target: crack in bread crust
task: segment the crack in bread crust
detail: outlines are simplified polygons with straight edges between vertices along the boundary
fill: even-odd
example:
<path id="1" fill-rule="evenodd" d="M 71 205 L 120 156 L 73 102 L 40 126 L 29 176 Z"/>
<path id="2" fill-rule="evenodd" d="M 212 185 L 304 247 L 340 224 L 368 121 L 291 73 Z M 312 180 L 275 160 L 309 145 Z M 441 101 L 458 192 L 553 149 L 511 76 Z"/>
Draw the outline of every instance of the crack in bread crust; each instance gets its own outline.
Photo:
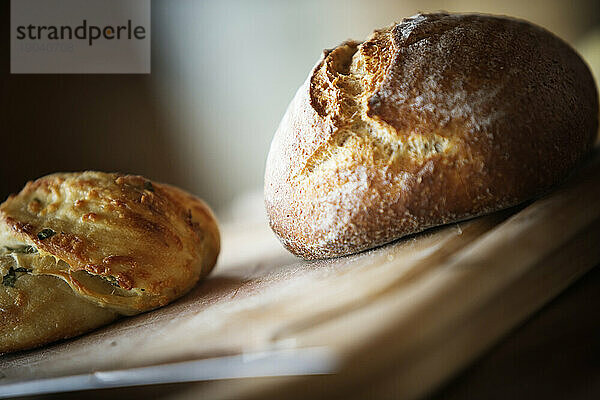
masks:
<path id="1" fill-rule="evenodd" d="M 348 152 L 369 148 L 373 149 L 373 158 L 377 163 L 389 166 L 396 165 L 400 167 L 406 164 L 406 160 L 424 162 L 433 155 L 448 152 L 452 147 L 452 138 L 447 138 L 435 133 L 425 135 L 413 132 L 399 132 L 384 121 L 372 115 L 369 104 L 385 77 L 394 52 L 388 50 L 393 46 L 397 27 L 392 27 L 376 31 L 368 40 L 362 43 L 348 41 L 333 49 L 325 52 L 325 57 L 316 70 L 310 81 L 311 103 L 319 115 L 330 121 L 334 133 L 331 138 L 309 157 L 299 177 L 313 173 L 321 167 L 331 164 L 333 159 L 343 160 Z"/>

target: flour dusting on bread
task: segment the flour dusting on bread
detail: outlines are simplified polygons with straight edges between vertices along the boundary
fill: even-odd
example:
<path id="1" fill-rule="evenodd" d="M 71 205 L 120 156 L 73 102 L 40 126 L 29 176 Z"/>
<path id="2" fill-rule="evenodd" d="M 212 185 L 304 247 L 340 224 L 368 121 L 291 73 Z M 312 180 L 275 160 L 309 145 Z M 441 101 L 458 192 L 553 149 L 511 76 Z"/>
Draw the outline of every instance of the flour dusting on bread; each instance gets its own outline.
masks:
<path id="1" fill-rule="evenodd" d="M 487 213 L 514 205 L 538 195 L 560 181 L 591 148 L 598 123 L 598 100 L 593 79 L 585 64 L 572 48 L 552 34 L 525 21 L 488 15 L 439 13 L 417 15 L 384 29 L 377 30 L 364 42 L 348 41 L 325 52 L 288 108 L 271 145 L 265 177 L 265 202 L 272 228 L 286 247 L 296 254 L 308 258 L 340 256 L 371 248 L 430 227 Z"/>

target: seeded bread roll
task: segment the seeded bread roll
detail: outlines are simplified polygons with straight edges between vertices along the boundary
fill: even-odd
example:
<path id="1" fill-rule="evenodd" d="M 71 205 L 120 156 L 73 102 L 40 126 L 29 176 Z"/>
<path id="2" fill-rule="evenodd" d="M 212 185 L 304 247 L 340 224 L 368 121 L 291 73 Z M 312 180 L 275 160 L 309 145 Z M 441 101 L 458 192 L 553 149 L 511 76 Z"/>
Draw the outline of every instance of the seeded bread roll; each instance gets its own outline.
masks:
<path id="1" fill-rule="evenodd" d="M 56 340 L 75 336 L 110 322 L 122 315 L 132 315 L 162 306 L 183 295 L 214 267 L 219 250 L 220 240 L 216 220 L 208 207 L 201 200 L 172 186 L 156 183 L 139 176 L 93 172 L 63 173 L 50 175 L 28 183 L 20 193 L 9 197 L 0 207 L 0 353 L 30 348 Z"/>
<path id="2" fill-rule="evenodd" d="M 265 203 L 272 229 L 291 252 L 308 259 L 340 256 L 365 250 L 431 227 L 484 214 L 515 205 L 542 193 L 564 178 L 591 148 L 598 128 L 598 100 L 595 85 L 589 69 L 571 47 L 549 32 L 527 22 L 510 18 L 483 15 L 419 14 L 390 27 L 376 31 L 363 43 L 348 41 L 331 50 L 326 51 L 292 101 L 273 139 L 266 167 L 265 186 Z"/>

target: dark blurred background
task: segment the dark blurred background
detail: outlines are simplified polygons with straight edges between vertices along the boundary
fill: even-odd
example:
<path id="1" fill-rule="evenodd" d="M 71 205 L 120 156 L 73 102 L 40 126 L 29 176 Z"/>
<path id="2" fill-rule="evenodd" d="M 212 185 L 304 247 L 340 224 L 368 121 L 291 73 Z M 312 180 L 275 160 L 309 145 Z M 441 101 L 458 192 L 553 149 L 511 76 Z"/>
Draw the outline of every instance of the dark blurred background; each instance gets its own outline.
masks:
<path id="1" fill-rule="evenodd" d="M 375 28 L 383 27 L 419 11 L 473 11 L 512 15 L 530 20 L 554 32 L 581 51 L 591 64 L 599 65 L 600 31 L 600 2 L 596 0 L 557 1 L 488 0 L 422 1 L 276 1 L 158 0 L 152 2 L 152 73 L 148 75 L 10 75 L 10 1 L 2 1 L 2 58 L 0 65 L 2 155 L 0 159 L 0 198 L 19 190 L 26 181 L 52 172 L 93 169 L 134 173 L 178 185 L 204 198 L 220 213 L 240 194 L 248 192 L 260 193 L 266 156 L 271 138 L 287 105 L 324 48 L 331 47 L 348 38 L 363 39 Z"/>

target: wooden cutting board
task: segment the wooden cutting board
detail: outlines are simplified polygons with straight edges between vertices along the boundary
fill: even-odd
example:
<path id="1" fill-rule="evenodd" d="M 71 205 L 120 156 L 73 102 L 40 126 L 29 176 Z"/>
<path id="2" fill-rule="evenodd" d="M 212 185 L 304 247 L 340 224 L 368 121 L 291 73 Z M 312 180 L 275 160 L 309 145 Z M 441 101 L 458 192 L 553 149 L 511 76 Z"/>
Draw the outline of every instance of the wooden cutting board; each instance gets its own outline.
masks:
<path id="1" fill-rule="evenodd" d="M 17 394 L 16 387 L 35 387 L 35 382 L 68 382 L 72 376 L 118 376 L 128 371 L 136 373 L 114 385 L 151 382 L 143 377 L 154 373 L 154 383 L 225 377 L 183 373 L 198 364 L 174 364 L 194 360 L 230 360 L 233 364 L 219 363 L 221 370 L 238 368 L 260 354 L 287 354 L 285 362 L 309 365 L 302 371 L 325 375 L 254 380 L 240 379 L 203 386 L 202 394 L 212 397 L 276 398 L 302 398 L 307 395 L 362 397 L 355 389 L 391 373 L 395 377 L 382 387 L 380 395 L 392 393 L 403 398 L 417 398 L 427 393 L 470 362 L 510 330 L 600 261 L 600 151 L 595 152 L 592 160 L 561 187 L 537 201 L 507 211 L 431 230 L 365 253 L 338 259 L 310 262 L 296 259 L 283 249 L 264 221 L 238 221 L 222 226 L 223 250 L 214 273 L 180 301 L 158 310 L 127 319 L 87 335 L 36 350 L 0 357 L 0 395 Z M 281 358 L 266 358 L 266 374 L 287 369 Z M 237 376 L 252 375 L 252 367 Z"/>

